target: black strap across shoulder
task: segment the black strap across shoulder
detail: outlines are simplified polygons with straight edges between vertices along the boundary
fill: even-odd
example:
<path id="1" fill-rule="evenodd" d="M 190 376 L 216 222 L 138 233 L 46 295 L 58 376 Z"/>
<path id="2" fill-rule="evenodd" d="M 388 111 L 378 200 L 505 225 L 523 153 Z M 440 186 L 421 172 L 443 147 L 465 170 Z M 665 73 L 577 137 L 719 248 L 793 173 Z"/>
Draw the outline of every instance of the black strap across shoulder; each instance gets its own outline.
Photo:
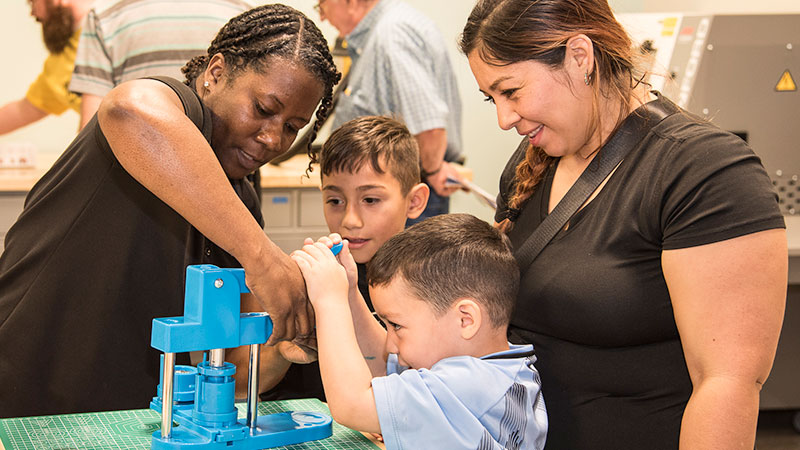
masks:
<path id="1" fill-rule="evenodd" d="M 601 149 L 574 184 L 553 210 L 542 222 L 515 253 L 516 258 L 522 274 L 544 248 L 556 235 L 635 145 L 643 139 L 654 126 L 670 115 L 678 111 L 678 107 L 668 100 L 659 95 L 659 99 L 647 103 L 638 108 L 623 121 L 613 135 Z"/>

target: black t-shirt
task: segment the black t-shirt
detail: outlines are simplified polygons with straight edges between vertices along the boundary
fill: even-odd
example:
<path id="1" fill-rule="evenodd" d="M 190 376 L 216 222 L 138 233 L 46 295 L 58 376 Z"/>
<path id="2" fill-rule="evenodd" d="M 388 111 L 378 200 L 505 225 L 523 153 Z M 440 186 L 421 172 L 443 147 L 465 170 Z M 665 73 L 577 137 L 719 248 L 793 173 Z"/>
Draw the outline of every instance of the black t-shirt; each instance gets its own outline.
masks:
<path id="1" fill-rule="evenodd" d="M 741 139 L 681 112 L 659 123 L 627 156 L 597 196 L 571 219 L 569 228 L 560 232 L 522 274 L 521 286 L 510 328 L 510 340 L 531 342 L 535 347 L 550 424 L 546 446 L 547 450 L 613 449 L 677 449 L 682 414 L 692 389 L 660 260 L 662 251 L 702 245 L 768 229 L 785 227 L 775 194 L 760 160 Z M 523 208 L 509 236 L 517 249 L 547 215 L 554 164 Z M 514 171 L 523 147 L 512 158 L 503 175 L 497 219 L 503 219 L 502 212 L 513 190 Z"/>
<path id="2" fill-rule="evenodd" d="M 241 267 L 237 261 L 206 238 L 176 212 L 132 178 L 115 157 L 94 117 L 27 196 L 23 212 L 8 233 L 0 263 L 0 394 L 0 417 L 6 417 L 139 408 L 146 408 L 157 390 L 160 352 L 150 347 L 151 321 L 157 317 L 180 316 L 183 312 L 185 266 L 193 264 L 212 264 L 222 267 Z M 210 112 L 190 87 L 170 78 L 158 78 L 179 94 L 187 115 L 210 142 L 212 128 Z M 263 223 L 258 200 L 251 185 L 243 180 L 231 180 L 234 189 L 259 223 Z"/>

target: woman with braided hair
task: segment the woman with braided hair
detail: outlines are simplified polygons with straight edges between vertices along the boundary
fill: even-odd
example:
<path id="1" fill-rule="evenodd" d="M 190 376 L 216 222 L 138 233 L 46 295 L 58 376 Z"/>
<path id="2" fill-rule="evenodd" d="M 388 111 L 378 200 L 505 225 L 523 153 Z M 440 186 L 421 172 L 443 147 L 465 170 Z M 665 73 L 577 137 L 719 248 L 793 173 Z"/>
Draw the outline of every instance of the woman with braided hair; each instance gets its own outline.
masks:
<path id="1" fill-rule="evenodd" d="M 254 189 L 244 178 L 289 148 L 298 131 L 316 116 L 315 132 L 329 111 L 333 87 L 340 79 L 323 36 L 313 22 L 301 13 L 284 5 L 263 5 L 235 17 L 222 28 L 204 56 L 192 60 L 185 66 L 186 83 L 167 78 L 133 80 L 115 87 L 104 99 L 98 112 L 28 195 L 24 210 L 8 234 L 0 266 L 0 417 L 140 408 L 154 395 L 159 373 L 159 352 L 149 347 L 152 318 L 182 315 L 186 265 L 203 264 L 244 268 L 248 287 L 274 321 L 273 343 L 313 332 L 302 276 L 296 265 L 267 238 Z"/>
<path id="2" fill-rule="evenodd" d="M 636 68 L 632 43 L 605 0 L 478 0 L 459 39 L 481 93 L 496 107 L 499 126 L 525 136 L 501 177 L 496 220 L 512 241 L 521 267 L 520 290 L 509 329 L 511 343 L 534 343 L 549 420 L 546 450 L 754 449 L 760 387 L 769 375 L 780 332 L 787 287 L 787 248 L 784 222 L 769 178 L 755 153 L 741 139 L 685 112 L 641 81 L 647 79 Z M 574 203 L 575 212 L 563 226 L 548 221 L 557 233 L 536 257 L 526 257 L 526 242 L 538 242 L 533 232 L 546 220 L 561 216 L 554 211 L 571 188 L 595 172 L 597 180 Z M 620 161 L 609 156 L 621 141 L 629 149 Z"/>

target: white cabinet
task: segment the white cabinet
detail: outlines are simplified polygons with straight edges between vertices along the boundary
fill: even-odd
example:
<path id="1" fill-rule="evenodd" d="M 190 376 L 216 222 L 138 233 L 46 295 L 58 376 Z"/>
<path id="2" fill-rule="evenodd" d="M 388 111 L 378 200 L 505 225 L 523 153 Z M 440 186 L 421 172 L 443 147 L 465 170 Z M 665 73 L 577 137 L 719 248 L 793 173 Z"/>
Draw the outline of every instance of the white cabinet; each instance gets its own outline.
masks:
<path id="1" fill-rule="evenodd" d="M 322 195 L 318 187 L 298 187 L 294 188 L 267 188 L 262 190 L 262 212 L 265 223 L 265 232 L 274 243 L 287 253 L 301 248 L 304 238 L 309 237 L 315 240 L 320 237 L 329 233 L 324 218 L 322 207 Z"/>

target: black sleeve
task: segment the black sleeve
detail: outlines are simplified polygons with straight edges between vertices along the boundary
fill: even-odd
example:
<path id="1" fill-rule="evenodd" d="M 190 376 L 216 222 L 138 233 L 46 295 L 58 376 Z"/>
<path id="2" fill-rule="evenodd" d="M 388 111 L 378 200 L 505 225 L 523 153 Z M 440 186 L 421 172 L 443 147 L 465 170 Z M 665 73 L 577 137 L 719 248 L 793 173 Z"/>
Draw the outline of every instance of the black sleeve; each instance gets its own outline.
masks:
<path id="1" fill-rule="evenodd" d="M 708 129 L 703 133 L 698 133 L 684 140 L 674 141 L 665 152 L 664 164 L 654 184 L 652 204 L 660 210 L 660 227 L 662 231 L 662 246 L 663 250 L 683 248 L 716 242 L 759 231 L 775 228 L 785 228 L 783 219 L 772 184 L 760 160 L 745 142 L 738 137 L 710 125 L 705 125 Z"/>

